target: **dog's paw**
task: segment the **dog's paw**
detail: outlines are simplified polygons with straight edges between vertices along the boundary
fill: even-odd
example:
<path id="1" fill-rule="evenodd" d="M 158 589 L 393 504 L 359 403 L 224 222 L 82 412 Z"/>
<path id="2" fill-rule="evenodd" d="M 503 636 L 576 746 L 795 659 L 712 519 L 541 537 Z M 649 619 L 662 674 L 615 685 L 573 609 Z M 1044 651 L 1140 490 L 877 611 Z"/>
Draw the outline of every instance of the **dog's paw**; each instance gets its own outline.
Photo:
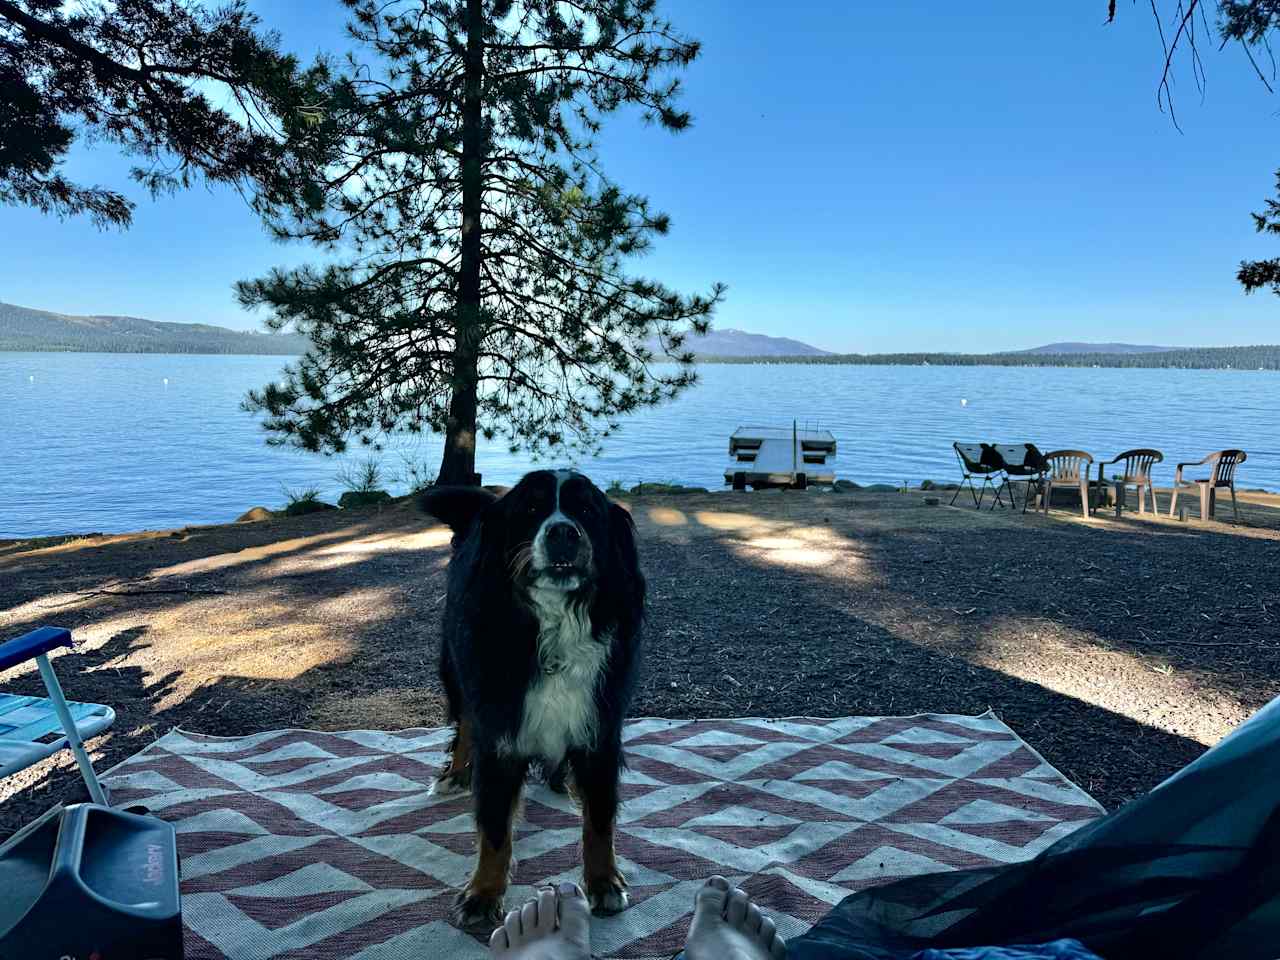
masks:
<path id="1" fill-rule="evenodd" d="M 550 789 L 557 794 L 566 795 L 569 793 L 568 776 L 567 764 L 561 763 L 550 775 L 547 780 L 547 784 Z"/>
<path id="2" fill-rule="evenodd" d="M 458 773 L 449 770 L 432 781 L 428 793 L 432 796 L 448 796 L 466 793 L 470 790 L 470 771 L 466 770 Z"/>
<path id="3" fill-rule="evenodd" d="M 611 877 L 606 877 L 586 880 L 585 886 L 591 908 L 594 913 L 605 915 L 617 914 L 625 910 L 629 904 L 629 898 L 626 889 L 626 882 L 620 873 L 616 873 Z"/>
<path id="4" fill-rule="evenodd" d="M 502 924 L 504 916 L 503 900 L 500 895 L 464 890 L 457 895 L 451 914 L 454 924 L 464 930 L 471 932 L 488 933 Z"/>

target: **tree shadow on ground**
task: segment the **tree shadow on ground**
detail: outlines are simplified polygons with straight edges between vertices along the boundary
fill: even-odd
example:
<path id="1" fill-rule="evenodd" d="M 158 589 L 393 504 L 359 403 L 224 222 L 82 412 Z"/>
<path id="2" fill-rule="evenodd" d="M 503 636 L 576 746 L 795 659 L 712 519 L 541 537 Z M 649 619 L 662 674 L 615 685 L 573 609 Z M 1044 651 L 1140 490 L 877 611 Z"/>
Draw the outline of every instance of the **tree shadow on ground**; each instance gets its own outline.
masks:
<path id="1" fill-rule="evenodd" d="M 910 536 L 846 537 L 813 541 L 819 559 L 810 562 L 783 529 L 767 540 L 762 550 L 728 530 L 697 538 L 695 549 L 671 550 L 650 539 L 645 548 L 661 553 L 648 564 L 653 600 L 643 682 L 633 712 L 639 715 L 712 717 L 725 715 L 812 716 L 907 714 L 926 712 L 977 714 L 991 708 L 1059 768 L 1109 807 L 1141 794 L 1203 751 L 1204 744 L 980 662 L 982 623 L 946 608 L 945 588 L 936 597 L 920 596 L 920 563 L 903 565 L 904 555 L 914 551 Z M 828 577 L 827 566 L 844 563 L 861 568 L 857 577 Z M 959 643 L 946 643 L 947 618 L 964 621 Z M 732 569 L 730 582 L 707 571 Z M 946 561 L 924 579 L 949 573 Z"/>
<path id="2" fill-rule="evenodd" d="M 118 715 L 113 728 L 90 744 L 100 771 L 139 751 L 174 726 L 225 736 L 283 727 L 390 728 L 438 724 L 444 720 L 437 679 L 438 612 L 443 594 L 449 535 L 408 507 L 344 517 L 303 517 L 277 523 L 201 529 L 189 538 L 145 538 L 88 549 L 76 547 L 12 554 L 0 558 L 0 637 L 12 637 L 47 622 L 72 628 L 78 648 L 52 658 L 68 698 L 111 705 Z M 69 755 L 64 753 L 0 783 L 0 836 L 9 833 L 53 803 L 85 797 Z M 31 664 L 0 674 L 0 690 L 43 697 L 45 691 Z"/>
<path id="3" fill-rule="evenodd" d="M 980 713 L 990 707 L 1074 780 L 1110 807 L 1145 791 L 1203 751 L 1204 741 L 1124 706 L 1123 677 L 1103 689 L 1087 682 L 1099 649 L 1131 652 L 1129 627 L 1084 577 L 1146 585 L 1134 612 L 1152 603 L 1170 572 L 1197 569 L 1229 547 L 1214 531 L 1186 528 L 1153 536 L 1122 524 L 1088 525 L 942 511 L 911 513 L 895 497 L 774 500 L 747 497 L 637 500 L 633 505 L 651 587 L 646 664 L 632 714 L 678 717 L 885 714 L 928 712 Z M 111 704 L 119 713 L 115 728 L 92 744 L 100 770 L 134 754 L 174 726 L 219 736 L 288 727 L 393 729 L 442 724 L 444 712 L 436 671 L 449 534 L 406 508 L 195 531 L 187 539 L 153 538 L 87 549 L 22 552 L 0 557 L 0 629 L 6 637 L 49 621 L 71 626 L 84 646 L 55 660 L 69 697 Z M 0 835 L 11 831 L 52 803 L 83 795 L 69 756 L 34 767 L 1 786 Z M 1207 653 L 1192 648 L 1157 658 L 1180 678 L 1204 675 L 1217 691 L 1235 678 Z M 85 596 L 63 604 L 69 593 L 119 584 L 222 592 Z M 1193 586 L 1219 619 L 1241 611 L 1244 593 Z M 1147 704 L 1170 679 L 1141 665 L 1131 678 L 1133 699 Z M 1143 612 L 1143 628 L 1162 637 L 1181 623 L 1173 605 Z M 29 668 L 0 676 L 5 692 L 43 693 Z M 1027 630 L 1056 631 L 1052 658 L 1030 639 Z M 1259 703 L 1272 680 L 1256 677 L 1241 701 Z M 1245 548 L 1259 564 L 1277 542 Z M 1170 704 L 1176 710 L 1198 702 L 1194 688 Z M 1020 671 L 1018 656 L 1039 669 Z"/>
<path id="4" fill-rule="evenodd" d="M 1079 654 L 1114 652 L 1134 662 L 1123 665 L 1135 687 L 1143 688 L 1152 673 L 1175 671 L 1189 693 L 1231 702 L 1248 716 L 1280 693 L 1280 604 L 1274 570 L 1280 543 L 1215 524 L 1176 525 L 1114 520 L 1073 523 L 1016 520 L 984 529 L 980 539 L 954 528 L 885 541 L 876 546 L 874 562 L 889 588 L 948 613 L 963 612 L 951 621 L 952 647 L 968 645 L 968 656 L 1011 667 L 1032 652 L 1058 657 L 1071 648 Z M 1094 664 L 1098 675 L 1120 663 Z M 1090 671 L 1087 659 L 1077 669 Z"/>

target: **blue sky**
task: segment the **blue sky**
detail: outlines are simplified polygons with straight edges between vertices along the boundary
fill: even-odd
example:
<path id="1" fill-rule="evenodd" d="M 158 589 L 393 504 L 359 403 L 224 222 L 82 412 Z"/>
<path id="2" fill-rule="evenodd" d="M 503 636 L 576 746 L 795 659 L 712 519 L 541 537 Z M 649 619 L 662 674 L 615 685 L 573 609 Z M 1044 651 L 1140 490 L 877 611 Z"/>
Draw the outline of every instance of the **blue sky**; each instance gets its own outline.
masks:
<path id="1" fill-rule="evenodd" d="M 1048 4 L 956 4 L 911 0 L 885 4 L 814 1 L 789 5 L 739 0 L 666 1 L 663 7 L 679 28 L 703 41 L 704 53 L 685 77 L 694 129 L 675 137 L 618 115 L 601 141 L 605 169 L 626 188 L 645 193 L 673 218 L 673 232 L 636 269 L 689 292 L 723 280 L 730 288 L 716 325 L 789 336 L 841 351 L 1006 349 L 1065 339 L 1202 345 L 1280 341 L 1280 304 L 1269 295 L 1244 296 L 1233 277 L 1239 259 L 1280 254 L 1280 241 L 1255 235 L 1249 215 L 1270 194 L 1280 161 L 1275 98 L 1259 83 L 1239 49 L 1204 50 L 1209 82 L 1202 100 L 1185 68 L 1175 90 L 1183 134 L 1155 106 L 1162 55 L 1148 9 L 1122 2 L 1118 23 L 1104 26 L 1106 0 Z M 249 328 L 260 320 L 234 304 L 232 282 L 311 257 L 308 250 L 273 244 L 234 193 L 200 188 L 153 203 L 140 195 L 132 230 L 100 233 L 84 221 L 60 222 L 28 210 L 0 206 L 0 300 L 69 313 L 112 313 Z M 289 48 L 305 54 L 336 43 L 342 16 L 337 3 L 249 0 Z M 127 161 L 102 146 L 78 149 L 69 170 L 74 177 L 140 192 L 125 180 Z"/>

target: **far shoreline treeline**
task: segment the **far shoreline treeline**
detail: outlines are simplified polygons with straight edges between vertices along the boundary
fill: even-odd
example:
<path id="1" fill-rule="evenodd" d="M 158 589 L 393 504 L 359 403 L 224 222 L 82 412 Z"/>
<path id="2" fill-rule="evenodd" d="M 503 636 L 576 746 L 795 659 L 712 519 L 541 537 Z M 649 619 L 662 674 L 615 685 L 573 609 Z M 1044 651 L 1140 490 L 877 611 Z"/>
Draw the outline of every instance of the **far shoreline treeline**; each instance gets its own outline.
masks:
<path id="1" fill-rule="evenodd" d="M 1259 346 L 1178 349 L 1144 353 L 1048 353 L 1020 352 L 982 354 L 939 353 L 831 354 L 808 356 L 729 356 L 697 355 L 698 364 L 718 365 L 935 366 L 963 366 L 1113 368 L 1280 371 L 1280 344 Z M 105 337 L 89 345 L 24 341 L 0 335 L 0 353 L 74 353 L 272 356 L 300 356 L 297 344 L 302 338 L 237 332 L 236 342 L 182 344 L 125 342 Z"/>
<path id="2" fill-rule="evenodd" d="M 699 363 L 716 364 L 797 364 L 895 366 L 976 366 L 1183 369 L 1218 370 L 1232 369 L 1280 371 L 1280 344 L 1254 346 L 1174 349 L 1140 353 L 1061 353 L 1011 352 L 982 354 L 932 353 L 832 354 L 817 356 L 728 357 L 698 356 Z"/>
<path id="3" fill-rule="evenodd" d="M 7 353 L 46 353 L 170 355 L 247 356 L 271 356 L 298 357 L 303 352 L 297 345 L 298 338 L 266 334 L 244 333 L 241 339 L 213 344 L 188 344 L 168 342 L 158 343 L 118 343 L 109 339 L 90 341 L 89 345 L 60 343 L 30 343 L 18 338 L 6 338 L 0 332 L 0 355 Z"/>

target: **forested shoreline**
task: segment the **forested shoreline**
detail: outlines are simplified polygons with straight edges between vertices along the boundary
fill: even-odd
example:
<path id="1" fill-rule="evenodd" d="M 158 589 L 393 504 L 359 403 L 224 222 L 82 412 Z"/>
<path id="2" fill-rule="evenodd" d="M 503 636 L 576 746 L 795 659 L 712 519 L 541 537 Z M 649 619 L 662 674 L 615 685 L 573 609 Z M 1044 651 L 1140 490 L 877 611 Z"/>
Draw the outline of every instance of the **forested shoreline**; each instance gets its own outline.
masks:
<path id="1" fill-rule="evenodd" d="M 1187 349 L 1135 354 L 1080 353 L 1076 354 L 1004 353 L 979 354 L 933 353 L 835 354 L 816 356 L 698 356 L 697 362 L 707 364 L 796 364 L 898 366 L 972 366 L 1185 369 L 1215 369 L 1280 370 L 1280 345 Z M 117 334 L 56 339 L 42 337 L 6 335 L 0 331 L 0 352 L 84 352 L 157 354 L 260 355 L 298 356 L 305 350 L 306 340 L 298 336 L 242 333 L 214 338 L 158 339 Z"/>
<path id="2" fill-rule="evenodd" d="M 0 331 L 0 352 L 47 352 L 226 355 L 264 355 L 297 356 L 303 352 L 305 342 L 299 337 L 247 334 L 237 337 L 220 338 L 215 342 L 204 340 L 154 340 L 116 336 L 90 337 L 78 337 L 74 339 L 54 340 L 34 337 L 8 336 Z"/>
<path id="3" fill-rule="evenodd" d="M 698 357 L 701 363 L 759 363 L 849 365 L 1069 367 L 1280 370 L 1280 344 L 1238 347 L 1195 348 L 1143 353 L 1086 353 L 1052 354 L 1015 352 L 982 354 L 936 353 L 834 354 L 820 356 L 742 357 Z"/>

